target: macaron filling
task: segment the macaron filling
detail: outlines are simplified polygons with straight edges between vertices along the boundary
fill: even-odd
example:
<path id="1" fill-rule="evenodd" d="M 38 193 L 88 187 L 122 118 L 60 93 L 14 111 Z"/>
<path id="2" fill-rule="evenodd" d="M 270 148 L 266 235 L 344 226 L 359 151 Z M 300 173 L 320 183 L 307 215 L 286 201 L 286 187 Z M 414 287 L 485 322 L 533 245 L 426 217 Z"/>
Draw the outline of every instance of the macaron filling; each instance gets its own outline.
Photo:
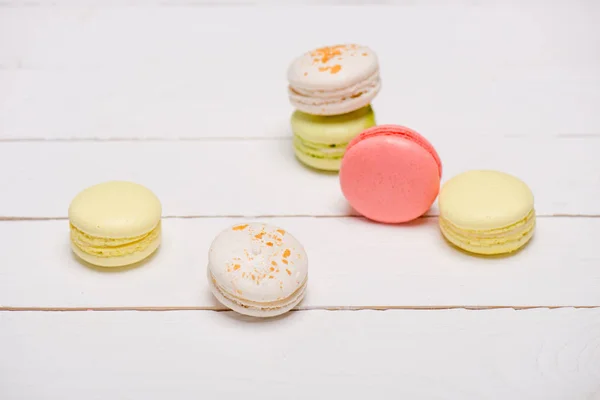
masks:
<path id="1" fill-rule="evenodd" d="M 335 144 L 330 144 L 311 142 L 300 137 L 299 135 L 295 134 L 293 140 L 294 148 L 299 152 L 306 156 L 319 159 L 324 159 L 337 160 L 342 158 L 346 149 L 347 143 Z"/>
<path id="2" fill-rule="evenodd" d="M 159 222 L 152 230 L 144 234 L 132 237 L 120 238 L 109 238 L 90 235 L 77 228 L 72 224 L 70 224 L 70 235 L 72 244 L 83 253 L 96 257 L 104 258 L 124 256 L 143 251 L 152 245 L 153 242 L 160 236 L 161 230 L 161 223 Z"/>
<path id="3" fill-rule="evenodd" d="M 241 307 L 265 311 L 277 310 L 296 303 L 303 297 L 307 284 L 307 276 L 299 287 L 291 294 L 287 297 L 275 301 L 265 302 L 258 302 L 246 299 L 243 298 L 230 292 L 224 287 L 218 283 L 214 275 L 209 270 L 208 273 L 210 282 L 212 283 L 212 287 L 225 299 Z"/>
<path id="4" fill-rule="evenodd" d="M 305 88 L 289 84 L 289 95 L 293 102 L 310 106 L 320 106 L 339 103 L 351 99 L 355 99 L 364 95 L 376 95 L 380 89 L 380 80 L 379 71 L 376 71 L 364 80 L 350 86 L 338 89 L 321 89 Z"/>
<path id="5" fill-rule="evenodd" d="M 467 246 L 473 248 L 485 249 L 494 246 L 509 246 L 511 243 L 518 244 L 528 240 L 532 236 L 535 225 L 535 211 L 532 209 L 524 218 L 510 225 L 494 229 L 484 230 L 477 230 L 461 228 L 451 222 L 442 216 L 440 218 L 440 227 L 442 232 L 447 239 L 460 247 Z M 483 253 L 490 253 L 494 249 L 488 249 Z"/>

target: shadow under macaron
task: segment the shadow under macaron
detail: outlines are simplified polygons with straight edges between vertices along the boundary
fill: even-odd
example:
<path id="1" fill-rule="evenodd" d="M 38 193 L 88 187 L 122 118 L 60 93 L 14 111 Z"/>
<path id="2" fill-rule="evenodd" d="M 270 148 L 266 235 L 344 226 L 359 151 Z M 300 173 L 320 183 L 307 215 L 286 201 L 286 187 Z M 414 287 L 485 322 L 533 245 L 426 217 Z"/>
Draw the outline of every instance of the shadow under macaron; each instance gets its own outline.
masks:
<path id="1" fill-rule="evenodd" d="M 393 223 L 377 221 L 364 216 L 357 211 L 346 201 L 345 215 L 349 217 L 354 217 L 363 220 L 367 223 L 386 226 L 409 227 L 415 227 L 424 225 L 429 224 L 437 224 L 437 216 L 430 214 L 431 209 L 422 215 L 410 221 Z"/>
<path id="2" fill-rule="evenodd" d="M 238 322 L 257 324 L 255 323 L 263 324 L 274 323 L 286 319 L 293 318 L 293 315 L 299 310 L 295 309 L 295 308 L 285 313 L 277 316 L 269 317 L 260 317 L 244 315 L 228 309 L 224 310 L 218 310 L 217 312 L 225 318 L 235 321 L 240 321 Z"/>

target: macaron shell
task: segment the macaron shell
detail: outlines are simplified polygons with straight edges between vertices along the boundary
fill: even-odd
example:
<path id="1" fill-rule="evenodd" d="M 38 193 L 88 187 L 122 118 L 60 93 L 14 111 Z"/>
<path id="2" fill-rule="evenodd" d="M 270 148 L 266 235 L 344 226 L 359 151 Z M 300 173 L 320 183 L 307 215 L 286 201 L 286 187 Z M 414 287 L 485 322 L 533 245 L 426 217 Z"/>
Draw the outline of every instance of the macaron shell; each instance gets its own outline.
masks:
<path id="1" fill-rule="evenodd" d="M 522 219 L 529 214 L 534 207 L 534 197 L 529 187 L 521 180 L 511 175 L 498 171 L 482 170 L 466 171 L 454 177 L 445 183 L 441 189 L 438 203 L 441 215 L 458 227 L 475 230 L 482 230 L 498 228 L 510 225 Z"/>
<path id="2" fill-rule="evenodd" d="M 312 50 L 295 59 L 288 69 L 287 78 L 292 87 L 321 90 L 331 90 L 348 87 L 366 79 L 376 73 L 379 68 L 378 59 L 374 51 L 367 47 L 355 44 L 341 44 L 343 45 L 326 46 Z"/>
<path id="3" fill-rule="evenodd" d="M 339 115 L 329 116 L 321 116 L 308 114 L 300 111 L 296 111 L 292 114 L 291 121 L 292 132 L 305 140 L 312 142 L 326 144 L 342 144 L 346 145 L 364 130 L 375 125 L 375 115 L 371 106 L 367 106 L 353 112 Z"/>
<path id="4" fill-rule="evenodd" d="M 340 183 L 344 195 L 355 210 L 369 219 L 385 223 L 400 223 L 409 221 L 422 215 L 431 207 L 439 191 L 440 177 L 440 169 L 438 163 L 429 151 L 416 142 L 398 135 L 376 135 L 358 139 L 349 146 L 343 159 L 340 171 Z"/>
<path id="5" fill-rule="evenodd" d="M 341 163 L 342 157 L 336 158 L 325 158 L 327 157 L 320 158 L 310 155 L 305 152 L 301 151 L 296 148 L 295 153 L 296 158 L 303 164 L 307 166 L 316 170 L 323 171 L 334 172 L 339 171 Z"/>
<path id="6" fill-rule="evenodd" d="M 377 136 L 389 136 L 400 137 L 416 143 L 429 152 L 438 166 L 440 178 L 442 175 L 442 165 L 441 160 L 437 152 L 431 143 L 424 137 L 417 132 L 407 127 L 399 125 L 382 125 L 374 126 L 362 132 L 361 134 L 357 136 L 348 144 L 347 149 L 351 148 L 358 143 L 369 138 Z"/>
<path id="7" fill-rule="evenodd" d="M 291 295 L 306 282 L 308 272 L 307 268 L 308 262 L 306 253 L 302 245 L 290 234 L 283 229 L 274 226 L 261 223 L 253 223 L 236 225 L 225 230 L 216 237 L 209 250 L 209 268 L 218 286 L 232 295 L 246 301 L 263 302 L 271 302 L 284 300 Z"/>
<path id="8" fill-rule="evenodd" d="M 160 221 L 162 209 L 160 202 L 154 193 L 145 187 L 132 182 L 118 181 L 110 181 L 91 186 L 76 195 L 69 208 L 69 220 L 74 226 L 88 234 L 95 236 L 113 238 L 120 238 L 137 236 L 152 230 Z"/>

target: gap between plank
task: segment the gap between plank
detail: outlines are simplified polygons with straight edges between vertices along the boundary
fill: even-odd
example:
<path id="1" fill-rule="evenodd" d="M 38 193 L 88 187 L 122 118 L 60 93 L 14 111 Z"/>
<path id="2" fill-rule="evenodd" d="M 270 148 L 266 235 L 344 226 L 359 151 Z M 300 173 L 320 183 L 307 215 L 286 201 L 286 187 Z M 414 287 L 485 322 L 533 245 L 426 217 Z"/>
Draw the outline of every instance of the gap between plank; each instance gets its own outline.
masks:
<path id="1" fill-rule="evenodd" d="M 296 214 L 268 215 L 243 215 L 172 215 L 162 216 L 162 219 L 203 219 L 248 218 L 262 218 L 266 219 L 277 218 L 311 218 L 334 219 L 350 218 L 365 219 L 367 218 L 357 215 L 346 215 L 342 214 L 322 215 Z M 38 221 L 66 221 L 69 217 L 33 217 L 11 216 L 0 216 L 0 222 Z M 600 214 L 540 214 L 535 216 L 538 218 L 600 218 Z M 438 218 L 440 215 L 425 215 L 416 219 L 423 219 Z"/>
<path id="2" fill-rule="evenodd" d="M 101 138 L 97 137 L 93 138 L 77 137 L 50 138 L 32 137 L 18 138 L 14 137 L 0 138 L 0 142 L 13 143 L 17 143 L 22 142 L 26 143 L 31 142 L 66 143 L 91 142 L 174 142 L 218 142 L 241 141 L 287 141 L 293 138 L 290 132 L 289 135 L 254 137 L 229 136 L 188 137 L 177 137 L 173 138 L 159 137 L 109 137 Z M 600 133 L 556 133 L 546 137 L 561 139 L 591 139 L 600 138 Z M 518 139 L 531 137 L 526 134 L 503 134 L 502 137 L 510 139 Z"/>
<path id="3" fill-rule="evenodd" d="M 577 309 L 591 309 L 600 308 L 600 306 L 574 306 L 570 305 L 552 306 L 536 305 L 532 306 L 471 306 L 448 305 L 450 306 L 315 306 L 299 307 L 291 310 L 291 312 L 318 311 L 377 311 L 400 310 L 428 311 L 453 310 L 461 310 L 480 311 L 504 309 L 520 310 L 547 309 L 551 310 L 564 308 Z M 207 307 L 181 306 L 183 307 L 0 307 L 0 312 L 4 311 L 15 312 L 71 312 L 94 311 L 106 311 L 110 312 L 131 311 L 165 312 L 174 311 L 198 311 L 227 312 L 232 311 L 225 308 Z"/>

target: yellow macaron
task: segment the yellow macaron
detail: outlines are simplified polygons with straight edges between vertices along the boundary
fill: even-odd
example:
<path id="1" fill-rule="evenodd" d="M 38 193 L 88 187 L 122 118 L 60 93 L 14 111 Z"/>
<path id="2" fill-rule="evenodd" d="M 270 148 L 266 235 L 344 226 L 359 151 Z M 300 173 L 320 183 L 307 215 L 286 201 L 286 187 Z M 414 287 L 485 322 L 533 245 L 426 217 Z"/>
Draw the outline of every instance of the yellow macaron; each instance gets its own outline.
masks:
<path id="1" fill-rule="evenodd" d="M 488 170 L 475 170 L 462 173 L 452 178 L 442 186 L 438 200 L 440 212 L 439 222 L 441 231 L 447 240 L 459 248 L 472 253 L 490 255 L 514 252 L 526 244 L 533 235 L 535 224 L 534 198 L 530 189 L 523 181 L 509 174 Z"/>
<path id="2" fill-rule="evenodd" d="M 159 247 L 161 240 L 161 203 L 154 193 L 145 187 L 135 183 L 122 181 L 111 181 L 92 186 L 82 191 L 73 199 L 69 208 L 70 234 L 72 249 L 75 254 L 83 260 L 91 264 L 104 267 L 118 267 L 133 264 L 147 258 Z"/>

